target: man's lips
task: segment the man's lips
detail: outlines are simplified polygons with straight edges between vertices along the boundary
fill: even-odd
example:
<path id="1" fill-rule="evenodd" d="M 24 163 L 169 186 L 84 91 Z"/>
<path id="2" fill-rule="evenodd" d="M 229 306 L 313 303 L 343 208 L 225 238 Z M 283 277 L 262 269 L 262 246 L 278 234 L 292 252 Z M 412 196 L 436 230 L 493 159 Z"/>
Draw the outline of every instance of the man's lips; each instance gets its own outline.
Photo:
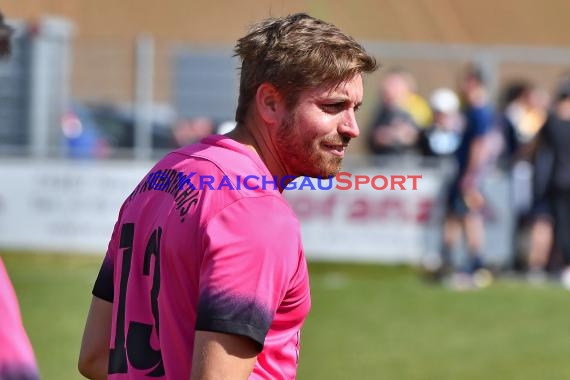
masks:
<path id="1" fill-rule="evenodd" d="M 349 144 L 326 144 L 326 143 L 322 145 L 333 154 L 338 156 L 343 157 L 345 152 L 348 145 Z"/>

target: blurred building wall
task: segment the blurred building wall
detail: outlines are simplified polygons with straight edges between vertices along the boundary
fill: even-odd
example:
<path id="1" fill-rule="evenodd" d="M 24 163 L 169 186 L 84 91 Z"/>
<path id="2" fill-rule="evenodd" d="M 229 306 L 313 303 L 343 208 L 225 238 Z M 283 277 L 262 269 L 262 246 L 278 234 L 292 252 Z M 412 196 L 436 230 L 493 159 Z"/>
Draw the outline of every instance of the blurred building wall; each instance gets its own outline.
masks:
<path id="1" fill-rule="evenodd" d="M 300 11 L 307 11 L 316 16 L 333 22 L 359 39 L 371 40 L 484 44 L 561 45 L 570 45 L 570 24 L 566 21 L 570 10 L 570 3 L 566 0 L 549 0 L 540 2 L 533 0 L 357 0 L 353 1 L 297 0 L 288 1 L 282 0 L 245 0 L 238 2 L 226 0 L 213 1 L 163 0 L 3 0 L 2 10 L 12 18 L 36 18 L 46 14 L 54 14 L 70 18 L 78 27 L 78 38 L 132 39 L 141 32 L 151 34 L 160 39 L 178 40 L 203 43 L 231 43 L 242 34 L 248 24 L 265 17 Z"/>

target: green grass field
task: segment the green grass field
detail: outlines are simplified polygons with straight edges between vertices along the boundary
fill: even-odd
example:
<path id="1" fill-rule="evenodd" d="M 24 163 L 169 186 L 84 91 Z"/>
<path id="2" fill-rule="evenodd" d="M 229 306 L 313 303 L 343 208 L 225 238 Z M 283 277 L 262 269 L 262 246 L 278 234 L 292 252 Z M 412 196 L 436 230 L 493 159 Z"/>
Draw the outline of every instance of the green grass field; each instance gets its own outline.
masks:
<path id="1" fill-rule="evenodd" d="M 569 293 L 553 285 L 537 288 L 515 281 L 501 281 L 484 290 L 460 293 L 424 284 L 411 269 L 385 266 L 310 263 L 313 308 L 302 334 L 302 347 L 298 379 L 305 380 L 357 379 L 482 380 L 566 379 L 570 378 L 570 363 L 567 357 L 570 344 L 568 319 L 570 315 Z M 90 298 L 90 290 L 100 263 L 100 257 L 15 254 L 2 254 L 19 297 L 25 324 L 35 349 L 44 380 L 64 380 L 81 378 L 76 370 L 76 362 L 84 321 Z"/>

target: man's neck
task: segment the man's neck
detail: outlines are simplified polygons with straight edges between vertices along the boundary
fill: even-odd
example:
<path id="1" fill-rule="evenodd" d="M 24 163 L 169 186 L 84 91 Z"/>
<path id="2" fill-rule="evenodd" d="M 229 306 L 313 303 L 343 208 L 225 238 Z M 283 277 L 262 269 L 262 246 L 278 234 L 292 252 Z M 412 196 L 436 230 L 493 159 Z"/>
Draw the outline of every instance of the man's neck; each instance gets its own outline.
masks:
<path id="1" fill-rule="evenodd" d="M 247 124 L 238 123 L 235 129 L 225 135 L 240 143 L 257 154 L 265 164 L 272 176 L 277 176 L 279 185 L 281 184 L 281 178 L 290 175 L 279 158 L 267 133 L 262 133 L 265 131 L 260 131 L 258 126 L 251 126 Z M 283 192 L 283 188 L 279 186 L 279 190 Z M 261 126 L 261 128 L 265 128 L 265 126 Z"/>

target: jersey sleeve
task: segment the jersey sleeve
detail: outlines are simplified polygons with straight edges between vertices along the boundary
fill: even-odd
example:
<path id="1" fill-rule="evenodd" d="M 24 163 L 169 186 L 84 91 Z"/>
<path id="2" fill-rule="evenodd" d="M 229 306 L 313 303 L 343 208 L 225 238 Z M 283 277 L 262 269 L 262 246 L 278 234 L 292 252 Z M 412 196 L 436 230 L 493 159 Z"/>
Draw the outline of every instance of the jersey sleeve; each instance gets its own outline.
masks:
<path id="1" fill-rule="evenodd" d="M 299 264 L 300 246 L 300 234 L 298 224 L 292 213 L 282 200 L 272 196 L 256 198 L 244 198 L 223 209 L 207 223 L 203 237 L 204 255 L 200 270 L 200 291 L 196 325 L 197 330 L 220 332 L 249 337 L 258 344 L 261 349 L 278 307 L 285 296 Z"/>
<path id="2" fill-rule="evenodd" d="M 113 302 L 114 296 L 114 287 L 113 283 L 114 271 L 114 264 L 115 252 L 119 245 L 118 241 L 120 233 L 120 228 L 122 212 L 124 205 L 123 205 L 120 210 L 117 222 L 115 224 L 105 257 L 101 266 L 92 291 L 92 295 L 109 302 Z"/>

